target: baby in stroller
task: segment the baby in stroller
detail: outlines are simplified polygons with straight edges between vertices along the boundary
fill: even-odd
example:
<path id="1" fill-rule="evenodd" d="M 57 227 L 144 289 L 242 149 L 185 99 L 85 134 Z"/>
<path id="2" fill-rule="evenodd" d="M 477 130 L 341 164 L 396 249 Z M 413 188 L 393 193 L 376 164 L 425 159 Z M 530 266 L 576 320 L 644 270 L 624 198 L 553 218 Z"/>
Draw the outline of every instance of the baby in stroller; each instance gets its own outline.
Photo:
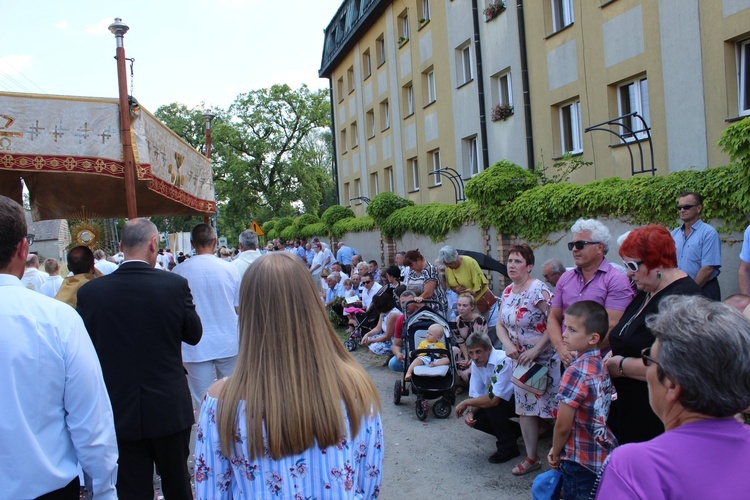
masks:
<path id="1" fill-rule="evenodd" d="M 407 381 L 411 380 L 413 372 L 416 366 L 423 365 L 431 367 L 450 364 L 450 359 L 444 354 L 440 354 L 426 353 L 415 358 L 409 367 L 404 378 Z M 446 349 L 445 345 L 441 340 L 445 331 L 443 326 L 436 323 L 429 327 L 427 330 L 425 339 L 421 341 L 417 348 L 418 350 L 427 349 Z"/>

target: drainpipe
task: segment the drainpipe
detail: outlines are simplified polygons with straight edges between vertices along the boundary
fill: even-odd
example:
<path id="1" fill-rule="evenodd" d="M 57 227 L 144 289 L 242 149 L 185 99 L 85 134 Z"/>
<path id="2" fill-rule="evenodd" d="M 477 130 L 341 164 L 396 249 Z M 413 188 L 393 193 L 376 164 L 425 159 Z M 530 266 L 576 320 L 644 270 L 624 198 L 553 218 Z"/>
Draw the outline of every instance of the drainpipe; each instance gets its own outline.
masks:
<path id="1" fill-rule="evenodd" d="M 532 120 L 529 90 L 528 65 L 526 47 L 525 24 L 523 6 L 523 0 L 517 0 L 517 16 L 521 65 L 523 100 L 525 123 L 527 157 L 528 169 L 533 172 L 535 170 L 534 159 L 534 152 L 532 128 Z"/>
<path id="2" fill-rule="evenodd" d="M 472 0 L 472 8 L 474 31 L 474 42 L 476 58 L 476 62 L 478 90 L 478 96 L 480 127 L 482 138 L 482 159 L 484 168 L 489 168 L 489 160 L 487 140 L 488 140 L 487 131 L 484 92 L 484 84 L 481 46 L 479 28 L 479 13 L 477 4 L 477 0 Z"/>
<path id="3" fill-rule="evenodd" d="M 331 105 L 331 139 L 333 151 L 332 158 L 332 172 L 334 184 L 336 187 L 335 194 L 336 192 L 336 203 L 340 205 L 339 186 L 338 172 L 337 168 L 336 139 L 335 117 L 334 106 L 334 101 L 332 79 L 329 77 L 329 97 Z"/>

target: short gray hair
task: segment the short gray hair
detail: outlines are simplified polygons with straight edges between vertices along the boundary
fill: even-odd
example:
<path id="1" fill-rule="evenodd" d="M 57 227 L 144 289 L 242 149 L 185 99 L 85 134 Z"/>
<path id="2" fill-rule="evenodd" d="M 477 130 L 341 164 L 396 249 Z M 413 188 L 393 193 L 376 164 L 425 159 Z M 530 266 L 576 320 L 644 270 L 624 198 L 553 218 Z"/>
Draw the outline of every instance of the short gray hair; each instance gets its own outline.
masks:
<path id="1" fill-rule="evenodd" d="M 400 299 L 407 298 L 416 298 L 416 295 L 414 291 L 410 290 L 406 290 L 402 292 L 399 297 Z"/>
<path id="2" fill-rule="evenodd" d="M 466 340 L 465 343 L 467 349 L 473 349 L 479 347 L 486 349 L 490 349 L 494 347 L 491 340 L 487 334 L 482 332 L 475 332 L 470 334 Z"/>
<path id="3" fill-rule="evenodd" d="M 158 236 L 158 229 L 150 220 L 143 218 L 137 218 L 126 221 L 121 233 L 121 245 L 123 249 L 135 249 L 145 247 L 154 236 Z"/>
<path id="4" fill-rule="evenodd" d="M 245 249 L 249 249 L 253 250 L 257 249 L 258 243 L 258 236 L 256 232 L 249 229 L 242 232 L 239 237 L 239 242 L 241 246 Z"/>
<path id="5" fill-rule="evenodd" d="M 687 409 L 701 414 L 719 418 L 731 416 L 750 406 L 750 321 L 728 305 L 707 299 L 702 296 L 674 296 L 664 297 L 659 306 L 659 313 L 648 316 L 645 322 L 659 342 L 657 373 L 661 381 L 666 377 L 682 388 L 680 404 Z"/>
<path id="6" fill-rule="evenodd" d="M 450 264 L 454 262 L 458 259 L 458 253 L 455 249 L 450 246 L 444 246 L 439 250 L 438 259 L 441 262 L 445 264 Z"/>
<path id="7" fill-rule="evenodd" d="M 604 254 L 606 255 L 609 250 L 611 242 L 611 234 L 607 227 L 599 221 L 594 219 L 581 219 L 576 220 L 570 231 L 574 234 L 584 232 L 590 232 L 592 240 L 593 241 L 601 242 L 604 247 Z"/>
<path id="8" fill-rule="evenodd" d="M 550 259 L 545 261 L 542 267 L 549 266 L 552 273 L 556 273 L 561 274 L 566 272 L 566 268 L 562 262 L 556 259 Z"/>

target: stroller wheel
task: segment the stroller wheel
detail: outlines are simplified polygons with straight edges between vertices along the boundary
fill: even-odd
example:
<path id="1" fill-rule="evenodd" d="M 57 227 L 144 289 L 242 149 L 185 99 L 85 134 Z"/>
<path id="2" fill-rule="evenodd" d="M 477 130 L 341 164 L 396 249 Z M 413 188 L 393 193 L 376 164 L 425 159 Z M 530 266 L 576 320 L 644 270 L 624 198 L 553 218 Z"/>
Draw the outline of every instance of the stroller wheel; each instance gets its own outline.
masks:
<path id="1" fill-rule="evenodd" d="M 416 402 L 416 415 L 419 420 L 423 421 L 427 418 L 429 411 L 429 404 L 427 400 L 422 399 Z"/>
<path id="2" fill-rule="evenodd" d="M 397 380 L 394 387 L 394 403 L 395 405 L 399 405 L 401 401 L 402 391 L 402 385 L 401 380 Z"/>
<path id="3" fill-rule="evenodd" d="M 344 344 L 347 351 L 352 352 L 356 350 L 357 346 L 357 342 L 354 338 L 353 340 L 351 337 L 345 341 Z"/>
<path id="4" fill-rule="evenodd" d="M 451 411 L 451 406 L 450 402 L 445 399 L 440 399 L 433 404 L 433 414 L 438 418 L 445 419 L 450 415 Z"/>

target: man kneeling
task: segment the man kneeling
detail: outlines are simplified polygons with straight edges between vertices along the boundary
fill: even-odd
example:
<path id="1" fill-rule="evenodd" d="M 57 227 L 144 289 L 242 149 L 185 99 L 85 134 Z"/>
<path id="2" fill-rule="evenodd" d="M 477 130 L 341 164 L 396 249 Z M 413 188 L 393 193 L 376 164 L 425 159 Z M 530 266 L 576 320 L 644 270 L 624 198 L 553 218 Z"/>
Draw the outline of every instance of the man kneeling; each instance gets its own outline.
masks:
<path id="1" fill-rule="evenodd" d="M 520 455 L 516 440 L 521 434 L 519 424 L 508 419 L 516 416 L 513 385 L 510 380 L 512 373 L 512 364 L 503 351 L 494 348 L 487 334 L 478 332 L 470 335 L 466 340 L 465 344 L 472 362 L 469 392 L 469 397 L 456 406 L 456 418 L 464 417 L 466 425 L 495 436 L 497 451 L 488 458 L 489 462 L 494 463 L 506 462 Z"/>

